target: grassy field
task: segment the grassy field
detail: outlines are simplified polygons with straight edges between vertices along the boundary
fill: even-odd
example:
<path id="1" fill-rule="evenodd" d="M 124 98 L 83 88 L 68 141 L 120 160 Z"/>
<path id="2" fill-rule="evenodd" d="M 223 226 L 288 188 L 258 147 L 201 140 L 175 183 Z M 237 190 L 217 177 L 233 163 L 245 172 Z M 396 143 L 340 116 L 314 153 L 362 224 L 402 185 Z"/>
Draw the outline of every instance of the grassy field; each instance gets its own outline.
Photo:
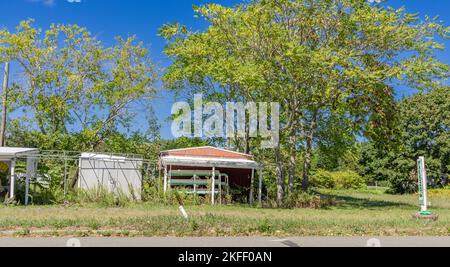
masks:
<path id="1" fill-rule="evenodd" d="M 186 207 L 191 219 L 185 220 L 180 215 L 178 207 L 146 204 L 131 204 L 124 208 L 102 208 L 91 205 L 66 207 L 56 206 L 14 207 L 0 206 L 0 236 L 168 236 L 274 236 L 278 237 L 291 236 L 450 236 L 450 196 L 441 194 L 431 198 L 432 211 L 439 215 L 439 220 L 435 222 L 414 220 L 411 216 L 418 211 L 417 196 L 400 196 L 388 195 L 379 190 L 366 190 L 364 191 L 324 191 L 320 193 L 334 196 L 338 205 L 324 209 L 258 209 L 245 206 L 190 206 Z"/>

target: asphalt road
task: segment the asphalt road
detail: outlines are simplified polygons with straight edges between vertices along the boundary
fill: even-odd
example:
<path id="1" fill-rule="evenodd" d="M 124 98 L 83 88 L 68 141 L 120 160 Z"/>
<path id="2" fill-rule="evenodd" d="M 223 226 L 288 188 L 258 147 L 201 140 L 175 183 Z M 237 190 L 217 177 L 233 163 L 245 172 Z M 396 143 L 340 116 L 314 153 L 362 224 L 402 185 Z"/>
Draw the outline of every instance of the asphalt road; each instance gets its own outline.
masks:
<path id="1" fill-rule="evenodd" d="M 345 238 L 311 237 L 273 238 L 258 237 L 228 238 L 174 238 L 168 237 L 166 238 L 63 238 L 0 238 L 0 247 L 238 247 L 332 247 L 450 247 L 450 237 L 383 237 L 371 238 L 367 237 Z"/>

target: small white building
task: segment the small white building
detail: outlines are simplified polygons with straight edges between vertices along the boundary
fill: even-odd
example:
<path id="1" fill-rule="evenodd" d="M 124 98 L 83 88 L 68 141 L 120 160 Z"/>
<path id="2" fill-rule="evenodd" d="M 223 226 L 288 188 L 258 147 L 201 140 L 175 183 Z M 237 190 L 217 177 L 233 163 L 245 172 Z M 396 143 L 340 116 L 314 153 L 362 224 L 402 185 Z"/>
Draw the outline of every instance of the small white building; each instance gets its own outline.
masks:
<path id="1" fill-rule="evenodd" d="M 103 189 L 116 194 L 123 194 L 136 200 L 140 200 L 142 192 L 143 178 L 142 170 L 143 162 L 143 158 L 130 158 L 117 156 L 88 153 L 83 153 L 80 158 L 79 165 L 79 171 L 78 188 L 85 190 L 94 190 Z"/>
<path id="2" fill-rule="evenodd" d="M 16 170 L 16 163 L 18 160 L 22 160 L 26 161 L 27 166 L 25 186 L 25 205 L 28 205 L 28 196 L 30 179 L 36 174 L 37 166 L 37 160 L 40 153 L 38 149 L 32 148 L 3 147 L 0 147 L 0 162 L 6 163 L 9 167 L 9 187 L 4 186 L 0 189 L 4 189 L 8 190 L 9 196 L 10 199 L 14 199 L 15 195 L 16 177 L 17 179 Z"/>

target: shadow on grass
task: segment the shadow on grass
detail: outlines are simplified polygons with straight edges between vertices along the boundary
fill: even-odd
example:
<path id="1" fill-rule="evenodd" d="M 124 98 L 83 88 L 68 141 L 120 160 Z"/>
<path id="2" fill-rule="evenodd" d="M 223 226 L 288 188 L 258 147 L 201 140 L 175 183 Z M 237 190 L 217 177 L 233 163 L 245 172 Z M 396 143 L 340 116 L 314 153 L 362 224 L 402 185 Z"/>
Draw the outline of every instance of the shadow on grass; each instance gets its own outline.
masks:
<path id="1" fill-rule="evenodd" d="M 389 201 L 378 200 L 366 198 L 361 198 L 349 196 L 345 196 L 331 193 L 320 193 L 321 195 L 335 199 L 337 202 L 335 207 L 341 208 L 354 209 L 369 209 L 392 208 L 414 208 L 415 206 L 405 203 Z"/>

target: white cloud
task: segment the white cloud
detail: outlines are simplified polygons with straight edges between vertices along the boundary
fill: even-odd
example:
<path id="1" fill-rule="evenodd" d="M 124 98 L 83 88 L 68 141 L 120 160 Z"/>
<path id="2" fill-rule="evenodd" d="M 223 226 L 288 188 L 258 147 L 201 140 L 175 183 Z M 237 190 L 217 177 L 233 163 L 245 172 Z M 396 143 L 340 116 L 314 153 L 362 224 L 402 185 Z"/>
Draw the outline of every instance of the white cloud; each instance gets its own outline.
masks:
<path id="1" fill-rule="evenodd" d="M 56 4 L 56 0 L 27 0 L 30 2 L 37 3 L 41 3 L 46 6 L 51 7 L 55 5 Z M 83 1 L 81 0 L 64 0 L 67 1 L 67 2 L 72 4 L 75 3 L 80 3 Z"/>
<path id="2" fill-rule="evenodd" d="M 55 0 L 30 0 L 28 1 L 33 2 L 42 3 L 43 5 L 51 7 L 52 6 L 55 4 Z"/>

